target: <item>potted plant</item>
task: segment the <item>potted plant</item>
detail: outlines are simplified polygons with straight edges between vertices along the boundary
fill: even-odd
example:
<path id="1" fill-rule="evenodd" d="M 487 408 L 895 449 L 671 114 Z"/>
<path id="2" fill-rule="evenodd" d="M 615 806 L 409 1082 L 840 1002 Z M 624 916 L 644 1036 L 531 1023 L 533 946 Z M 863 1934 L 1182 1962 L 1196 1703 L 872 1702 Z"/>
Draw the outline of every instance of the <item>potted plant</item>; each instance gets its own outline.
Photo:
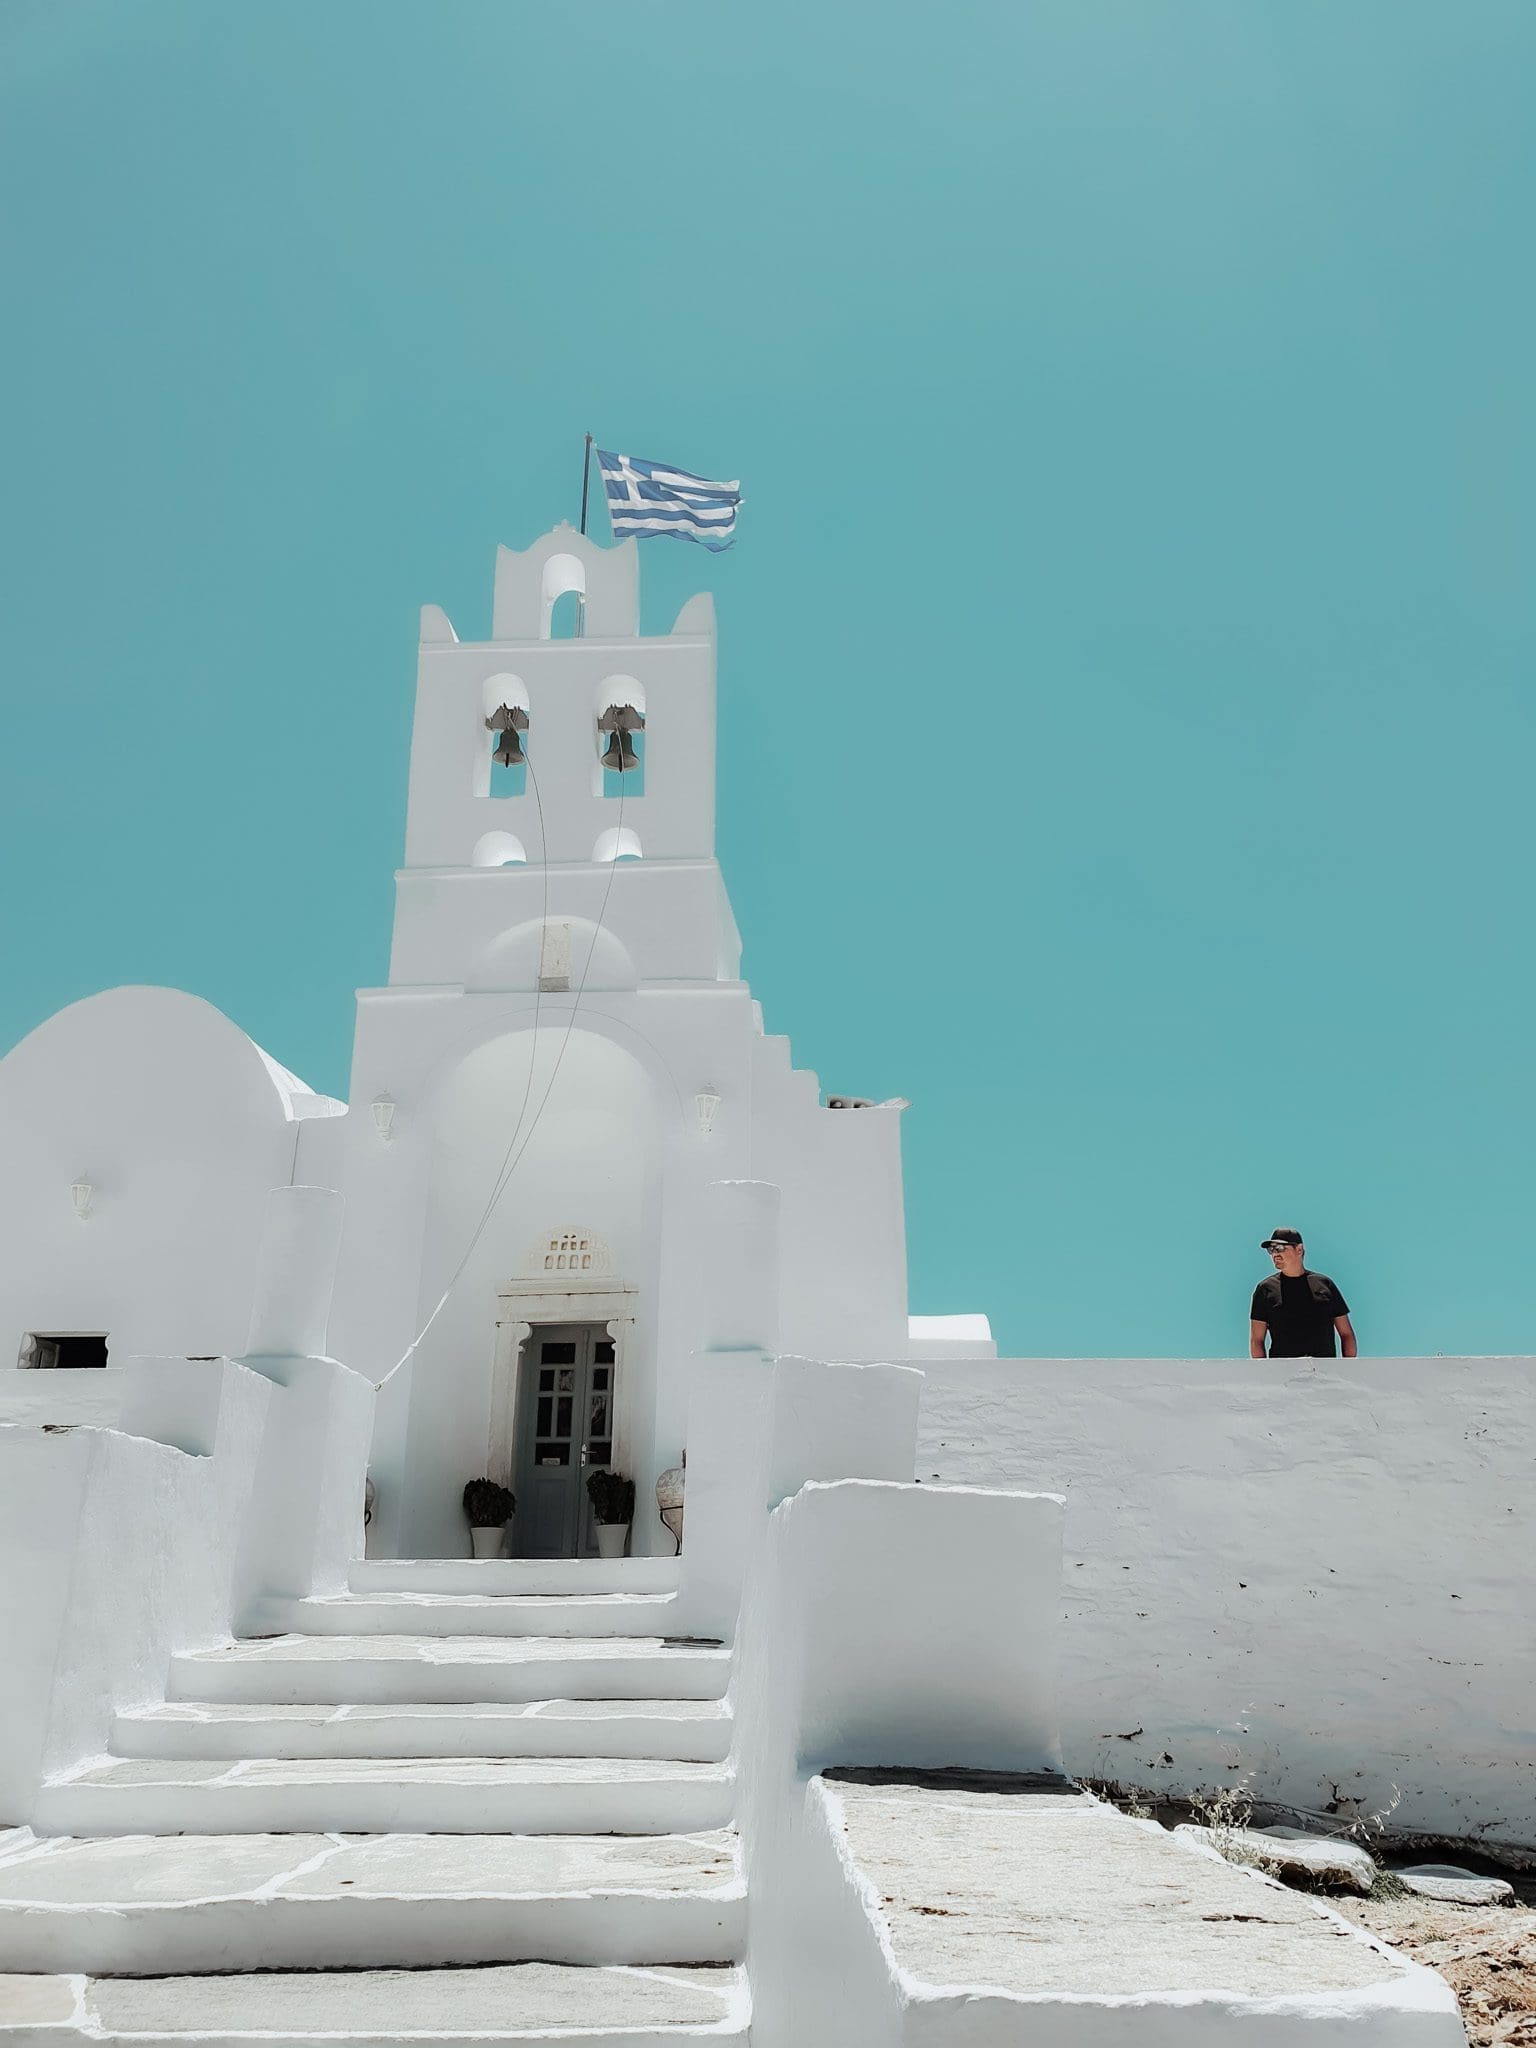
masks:
<path id="1" fill-rule="evenodd" d="M 463 1491 L 463 1508 L 470 1525 L 473 1557 L 492 1558 L 499 1556 L 507 1522 L 515 1510 L 515 1498 L 510 1489 L 483 1477 L 468 1481 Z"/>
<path id="2" fill-rule="evenodd" d="M 595 1519 L 599 1556 L 606 1559 L 620 1559 L 624 1554 L 634 1510 L 635 1484 L 632 1480 L 606 1470 L 596 1470 L 588 1474 L 586 1484 Z"/>

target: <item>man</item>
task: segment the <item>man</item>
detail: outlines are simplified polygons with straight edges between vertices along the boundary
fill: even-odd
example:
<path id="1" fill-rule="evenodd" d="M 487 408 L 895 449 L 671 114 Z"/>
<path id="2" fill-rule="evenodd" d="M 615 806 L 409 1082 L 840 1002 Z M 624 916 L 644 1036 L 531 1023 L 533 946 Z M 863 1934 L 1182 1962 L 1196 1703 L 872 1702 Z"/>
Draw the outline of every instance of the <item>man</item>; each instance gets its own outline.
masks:
<path id="1" fill-rule="evenodd" d="M 1357 1357 L 1358 1347 L 1347 1304 L 1330 1277 L 1309 1270 L 1305 1265 L 1303 1240 L 1297 1230 L 1283 1227 L 1274 1230 L 1261 1247 L 1270 1254 L 1276 1271 L 1255 1288 L 1251 1304 L 1250 1356 L 1257 1359 L 1266 1356 L 1266 1338 L 1270 1357 L 1335 1357 L 1337 1333 L 1345 1358 Z"/>

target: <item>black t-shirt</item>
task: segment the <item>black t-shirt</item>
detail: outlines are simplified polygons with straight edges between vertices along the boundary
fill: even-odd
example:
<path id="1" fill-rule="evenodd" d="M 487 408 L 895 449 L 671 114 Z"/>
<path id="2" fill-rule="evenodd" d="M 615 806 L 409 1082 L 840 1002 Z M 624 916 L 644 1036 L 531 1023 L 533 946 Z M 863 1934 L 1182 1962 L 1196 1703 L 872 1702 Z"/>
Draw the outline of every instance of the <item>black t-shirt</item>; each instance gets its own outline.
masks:
<path id="1" fill-rule="evenodd" d="M 1270 1357 L 1326 1357 L 1336 1355 L 1335 1318 L 1349 1314 L 1348 1306 L 1336 1284 L 1327 1276 L 1307 1270 L 1295 1278 L 1276 1272 L 1258 1284 L 1253 1295 L 1250 1318 L 1268 1324 Z"/>

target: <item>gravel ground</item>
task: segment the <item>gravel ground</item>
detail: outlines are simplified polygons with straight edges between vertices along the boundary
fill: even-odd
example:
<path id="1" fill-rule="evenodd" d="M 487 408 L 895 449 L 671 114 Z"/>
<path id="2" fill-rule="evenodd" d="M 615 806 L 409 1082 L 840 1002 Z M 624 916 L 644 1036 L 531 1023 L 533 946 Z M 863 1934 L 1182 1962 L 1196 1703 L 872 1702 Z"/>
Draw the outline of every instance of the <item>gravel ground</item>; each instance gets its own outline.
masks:
<path id="1" fill-rule="evenodd" d="M 1333 1909 L 1444 1976 L 1457 1995 L 1471 2048 L 1536 2048 L 1536 1872 L 1522 1872 L 1481 1856 L 1472 1845 L 1427 1838 L 1400 1851 L 1391 1842 L 1374 1850 L 1389 1869 L 1382 1893 L 1390 1890 L 1390 1867 L 1428 1861 L 1463 1864 L 1477 1874 L 1502 1877 L 1515 1887 L 1513 1904 L 1488 1908 L 1459 1907 L 1411 1895 L 1362 1897 L 1346 1892 L 1317 1892 Z M 1158 1819 L 1166 1827 L 1210 1817 L 1205 1809 L 1186 1800 L 1152 1799 L 1117 1784 L 1094 1787 L 1123 1808 Z M 1273 1818 L 1308 1825 L 1304 1816 L 1277 1808 Z"/>
<path id="2" fill-rule="evenodd" d="M 1486 1908 L 1456 1907 L 1409 1895 L 1390 1899 L 1361 1898 L 1343 1894 L 1329 1897 L 1332 1908 L 1441 1974 L 1457 1993 L 1471 2048 L 1536 2048 L 1536 1910 L 1528 1900 L 1513 1906 Z"/>

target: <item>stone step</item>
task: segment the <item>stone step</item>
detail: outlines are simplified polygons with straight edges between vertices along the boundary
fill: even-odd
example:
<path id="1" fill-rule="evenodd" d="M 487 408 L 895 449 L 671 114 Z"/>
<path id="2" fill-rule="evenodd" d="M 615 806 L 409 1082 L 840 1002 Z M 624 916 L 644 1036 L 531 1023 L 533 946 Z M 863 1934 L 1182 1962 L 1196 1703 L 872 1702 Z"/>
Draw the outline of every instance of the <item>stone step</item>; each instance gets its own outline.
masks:
<path id="1" fill-rule="evenodd" d="M 745 1894 L 733 1832 L 640 1837 L 279 1834 L 34 1838 L 20 1831 L 0 1854 L 0 1971 L 159 1976 L 216 1971 L 421 1968 L 535 1961 L 580 1965 L 736 1962 L 744 1952 Z"/>
<path id="2" fill-rule="evenodd" d="M 353 1561 L 348 1578 L 352 1591 L 359 1594 L 413 1594 L 543 1597 L 676 1593 L 680 1582 L 680 1561 L 674 1557 L 611 1559 L 373 1559 Z"/>
<path id="3" fill-rule="evenodd" d="M 372 1592 L 264 1602 L 254 1617 L 253 1633 L 429 1635 L 433 1636 L 662 1637 L 670 1633 L 678 1596 L 674 1593 L 599 1593 L 576 1595 L 512 1595 Z"/>
<path id="4" fill-rule="evenodd" d="M 142 1978 L 28 1975 L 0 1977 L 0 2048 L 71 2048 L 86 2042 L 124 2048 L 258 2048 L 393 2048 L 396 2043 L 444 2043 L 456 2048 L 507 2048 L 532 2041 L 559 2048 L 681 2048 L 684 2043 L 718 2043 L 747 2048 L 749 2004 L 744 1972 L 735 1966 L 578 1967 L 528 1962 L 479 1968 L 286 1973 Z"/>
<path id="5" fill-rule="evenodd" d="M 438 1759 L 334 1759 L 283 1761 L 111 1760 L 91 1764 L 43 1785 L 37 1798 L 37 1832 L 68 1835 L 277 1832 L 371 1834 L 580 1834 L 649 1835 L 706 1830 L 730 1824 L 734 1781 L 727 1765 L 674 1762 L 479 1757 Z"/>
<path id="6" fill-rule="evenodd" d="M 1384 2048 L 1465 2048 L 1466 2038 L 1449 1985 L 1303 1894 L 1148 1822 L 1133 1820 L 1064 1780 L 965 1770 L 911 1771 L 834 1769 L 807 1787 L 807 1838 L 834 1844 L 838 1871 L 907 2014 L 922 2014 L 920 2038 L 927 2043 L 1166 2043 L 1213 2048 L 1261 2040 Z M 850 2041 L 864 2033 L 857 2010 L 844 2027 Z M 883 2033 L 885 1985 L 872 2021 Z"/>
<path id="7" fill-rule="evenodd" d="M 622 1699 L 719 1698 L 729 1680 L 730 1652 L 687 1646 L 669 1648 L 658 1638 L 598 1639 L 284 1635 L 276 1638 L 244 1640 L 213 1650 L 180 1653 L 172 1657 L 169 1688 L 171 1699 L 313 1704 L 528 1703 L 549 1698 Z"/>
<path id="8" fill-rule="evenodd" d="M 550 1699 L 527 1704 L 269 1705 L 180 1700 L 116 1716 L 110 1748 L 118 1757 L 222 1759 L 267 1758 L 589 1757 L 721 1762 L 729 1752 L 733 1720 L 727 1703 L 715 1699 L 597 1700 Z"/>

